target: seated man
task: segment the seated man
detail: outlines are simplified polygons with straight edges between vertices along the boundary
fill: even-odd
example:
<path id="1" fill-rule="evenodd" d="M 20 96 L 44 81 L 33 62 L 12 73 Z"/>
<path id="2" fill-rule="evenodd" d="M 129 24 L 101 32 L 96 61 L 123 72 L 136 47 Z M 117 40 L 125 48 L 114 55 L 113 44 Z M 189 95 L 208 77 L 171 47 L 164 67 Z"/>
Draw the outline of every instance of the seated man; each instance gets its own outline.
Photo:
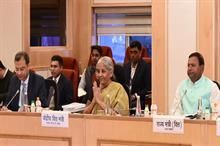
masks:
<path id="1" fill-rule="evenodd" d="M 13 74 L 10 70 L 5 67 L 1 61 L 0 59 L 0 103 L 4 102 L 6 98 L 8 91 L 10 80 L 13 75 Z"/>
<path id="2" fill-rule="evenodd" d="M 63 61 L 62 57 L 58 55 L 53 55 L 51 59 L 50 69 L 51 73 L 52 76 L 47 79 L 51 79 L 55 81 L 58 87 L 58 93 L 57 106 L 58 106 L 56 110 L 62 110 L 62 105 L 65 105 L 73 102 L 73 87 L 72 82 L 68 79 L 62 74 L 63 66 Z M 53 106 L 52 108 L 50 104 L 49 107 L 53 109 Z M 54 103 L 53 101 L 52 103 Z"/>
<path id="3" fill-rule="evenodd" d="M 87 101 L 91 101 L 93 96 L 92 86 L 95 76 L 95 67 L 99 59 L 102 55 L 102 50 L 101 46 L 94 45 L 96 46 L 91 46 L 91 53 L 89 63 L 87 67 L 83 73 L 80 81 L 78 89 L 79 88 L 80 88 L 84 90 L 85 92 L 86 90 L 86 95 L 80 97 L 80 101 L 83 103 L 87 103 Z"/>
<path id="4" fill-rule="evenodd" d="M 125 77 L 126 83 L 130 90 L 130 106 L 131 108 L 136 107 L 136 99 L 135 94 L 139 95 L 140 97 L 141 105 L 141 109 L 144 110 L 145 106 L 146 99 L 146 95 L 151 91 L 151 65 L 146 63 L 141 57 L 141 51 L 142 47 L 139 41 L 133 41 L 130 45 L 129 56 L 130 54 L 130 61 L 126 64 L 124 65 Z"/>
<path id="5" fill-rule="evenodd" d="M 43 107 L 47 107 L 46 96 L 46 90 L 45 85 L 44 78 L 30 71 L 29 70 L 29 57 L 27 53 L 25 52 L 18 52 L 15 56 L 14 60 L 15 66 L 15 74 L 11 79 L 9 89 L 8 96 L 5 103 L 3 104 L 5 105 L 4 110 L 9 109 L 14 111 L 18 111 L 19 110 L 23 111 L 24 105 L 31 105 L 31 101 L 36 101 L 37 97 L 39 97 L 41 101 Z"/>
<path id="6" fill-rule="evenodd" d="M 187 73 L 189 78 L 185 80 L 182 81 L 178 87 L 176 93 L 176 97 L 175 97 L 173 106 L 171 110 L 172 115 L 173 114 L 182 115 L 192 115 L 198 112 L 198 102 L 200 98 L 202 102 L 202 110 L 204 110 L 208 108 L 211 113 L 211 102 L 215 101 L 215 100 L 219 101 L 220 99 L 220 92 L 216 84 L 212 81 L 203 75 L 204 67 L 205 65 L 203 56 L 199 53 L 195 52 L 189 55 Z"/>

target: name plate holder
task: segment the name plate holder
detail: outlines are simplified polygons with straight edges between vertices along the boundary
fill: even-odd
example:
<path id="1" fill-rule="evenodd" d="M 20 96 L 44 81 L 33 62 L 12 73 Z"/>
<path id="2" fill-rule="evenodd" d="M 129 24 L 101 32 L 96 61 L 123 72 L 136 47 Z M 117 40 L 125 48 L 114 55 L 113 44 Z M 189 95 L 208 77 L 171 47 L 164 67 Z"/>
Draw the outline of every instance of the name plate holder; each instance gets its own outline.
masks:
<path id="1" fill-rule="evenodd" d="M 168 133 L 179 134 L 183 134 L 184 132 L 184 116 L 178 116 L 162 115 L 156 115 L 154 116 L 153 117 L 153 132 L 158 133 Z"/>
<path id="2" fill-rule="evenodd" d="M 53 127 L 68 128 L 69 126 L 69 112 L 65 111 L 42 111 L 41 116 L 41 126 L 44 127 Z"/>

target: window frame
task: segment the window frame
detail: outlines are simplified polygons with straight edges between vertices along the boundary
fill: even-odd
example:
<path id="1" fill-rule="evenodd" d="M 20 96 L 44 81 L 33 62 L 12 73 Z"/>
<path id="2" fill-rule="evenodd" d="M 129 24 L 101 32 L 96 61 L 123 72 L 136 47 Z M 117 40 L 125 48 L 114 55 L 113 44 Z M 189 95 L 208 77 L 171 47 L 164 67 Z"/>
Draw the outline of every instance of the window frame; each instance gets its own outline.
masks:
<path id="1" fill-rule="evenodd" d="M 23 23 L 22 27 L 23 31 L 23 45 L 24 51 L 25 51 L 31 54 L 42 53 L 46 51 L 55 52 L 59 52 L 62 54 L 63 50 L 66 53 L 70 54 L 71 52 L 70 48 L 71 49 L 73 45 L 73 44 L 72 40 L 70 36 L 72 36 L 72 32 L 73 12 L 72 14 L 73 6 L 73 1 L 71 0 L 66 0 L 66 45 L 64 46 L 31 46 L 30 43 L 30 1 L 32 0 L 23 0 L 22 3 L 22 7 Z"/>

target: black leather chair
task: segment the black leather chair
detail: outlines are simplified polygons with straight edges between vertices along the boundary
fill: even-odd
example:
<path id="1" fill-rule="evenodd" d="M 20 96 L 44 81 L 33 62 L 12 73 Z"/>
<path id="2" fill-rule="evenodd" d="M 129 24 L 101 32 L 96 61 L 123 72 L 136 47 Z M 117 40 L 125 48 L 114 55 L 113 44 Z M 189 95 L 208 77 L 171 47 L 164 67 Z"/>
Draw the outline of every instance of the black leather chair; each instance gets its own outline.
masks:
<path id="1" fill-rule="evenodd" d="M 212 81 L 215 83 L 216 83 L 220 91 L 220 84 L 216 81 Z"/>
<path id="2" fill-rule="evenodd" d="M 50 109 L 55 110 L 59 110 L 58 107 L 58 102 L 59 104 L 58 97 L 58 88 L 55 82 L 55 81 L 49 79 L 45 79 L 45 81 L 47 92 L 47 97 L 46 95 L 47 99 L 47 105 L 48 105 Z M 52 106 L 51 108 L 51 102 L 53 96 L 53 101 L 52 101 L 54 104 L 53 108 Z"/>

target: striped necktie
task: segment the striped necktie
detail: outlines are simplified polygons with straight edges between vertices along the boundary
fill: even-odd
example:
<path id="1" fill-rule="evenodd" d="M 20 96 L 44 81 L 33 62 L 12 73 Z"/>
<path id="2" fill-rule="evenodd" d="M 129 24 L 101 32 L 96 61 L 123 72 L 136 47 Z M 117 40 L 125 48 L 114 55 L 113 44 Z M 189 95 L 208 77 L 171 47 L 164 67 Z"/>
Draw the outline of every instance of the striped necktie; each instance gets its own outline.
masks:
<path id="1" fill-rule="evenodd" d="M 21 97 L 21 101 L 20 99 L 21 103 L 20 101 L 20 106 L 22 106 L 26 104 L 27 105 L 28 104 L 27 93 L 27 87 L 26 82 L 25 84 L 22 80 L 21 86 L 22 84 Z"/>

